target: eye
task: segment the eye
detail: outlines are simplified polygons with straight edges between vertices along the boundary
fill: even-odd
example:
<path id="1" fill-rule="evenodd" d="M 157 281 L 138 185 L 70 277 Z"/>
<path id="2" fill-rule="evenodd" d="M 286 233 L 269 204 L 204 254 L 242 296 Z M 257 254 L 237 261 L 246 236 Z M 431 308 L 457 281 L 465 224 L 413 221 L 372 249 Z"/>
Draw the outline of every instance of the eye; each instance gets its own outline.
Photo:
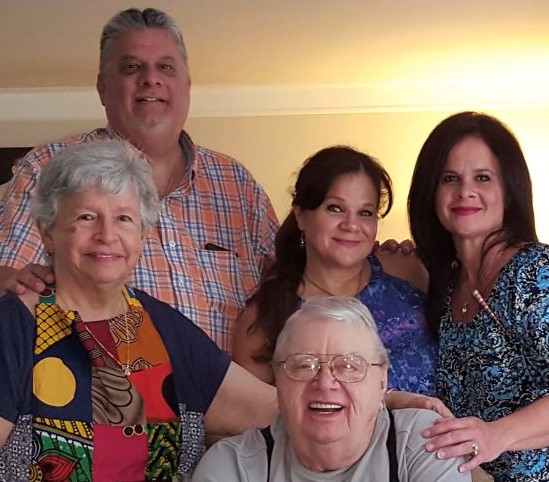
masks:
<path id="1" fill-rule="evenodd" d="M 354 355 L 341 355 L 334 360 L 334 368 L 340 371 L 344 371 L 350 373 L 356 372 L 358 371 L 362 372 L 365 365 L 365 361 L 361 357 Z"/>
<path id="2" fill-rule="evenodd" d="M 292 357 L 288 360 L 289 364 L 293 370 L 306 371 L 314 370 L 316 365 L 316 359 L 313 357 L 304 355 L 302 356 L 298 356 Z"/>
<path id="3" fill-rule="evenodd" d="M 375 214 L 373 211 L 366 209 L 359 211 L 359 215 L 363 217 L 371 217 L 375 215 Z"/>
<path id="4" fill-rule="evenodd" d="M 88 213 L 83 213 L 85 214 L 80 214 L 77 218 L 77 220 L 88 221 L 92 221 L 94 220 L 94 216 L 93 215 Z"/>
<path id="5" fill-rule="evenodd" d="M 444 174 L 441 179 L 441 182 L 444 183 L 453 183 L 458 181 L 458 176 L 454 174 Z"/>
<path id="6" fill-rule="evenodd" d="M 478 181 L 482 183 L 487 182 L 489 182 L 491 179 L 489 175 L 487 174 L 480 174 L 476 176 L 477 181 Z"/>
<path id="7" fill-rule="evenodd" d="M 330 204 L 326 206 L 326 210 L 330 212 L 338 213 L 342 213 L 343 211 L 343 210 L 339 205 L 335 204 Z"/>
<path id="8" fill-rule="evenodd" d="M 139 70 L 140 66 L 138 63 L 133 62 L 133 63 L 122 64 L 121 69 L 122 73 L 130 74 L 135 72 Z"/>
<path id="9" fill-rule="evenodd" d="M 174 66 L 170 64 L 165 63 L 160 65 L 161 70 L 165 70 L 170 71 L 175 70 Z"/>

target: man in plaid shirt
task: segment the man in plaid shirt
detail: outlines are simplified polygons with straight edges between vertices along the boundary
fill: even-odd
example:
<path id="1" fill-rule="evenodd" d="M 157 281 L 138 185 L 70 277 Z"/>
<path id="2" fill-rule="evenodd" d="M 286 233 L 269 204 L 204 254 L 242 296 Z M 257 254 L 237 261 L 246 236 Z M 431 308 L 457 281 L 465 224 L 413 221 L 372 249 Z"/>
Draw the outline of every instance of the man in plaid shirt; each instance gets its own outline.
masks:
<path id="1" fill-rule="evenodd" d="M 40 292 L 54 276 L 43 265 L 47 258 L 38 232 L 29 215 L 29 200 L 41 170 L 55 152 L 71 144 L 118 137 L 127 139 L 147 155 L 153 168 L 155 181 L 164 203 L 157 228 L 147 238 L 141 259 L 129 283 L 175 307 L 202 328 L 221 348 L 230 351 L 233 324 L 273 254 L 273 240 L 278 226 L 275 213 L 265 192 L 242 165 L 229 157 L 194 144 L 182 128 L 188 115 L 190 88 L 187 54 L 180 30 L 173 20 L 163 12 L 155 9 L 140 10 L 132 8 L 116 14 L 103 29 L 100 47 L 100 66 L 97 82 L 97 89 L 108 120 L 108 127 L 36 148 L 16 164 L 14 175 L 0 201 L 0 289 L 22 293 L 27 287 Z"/>

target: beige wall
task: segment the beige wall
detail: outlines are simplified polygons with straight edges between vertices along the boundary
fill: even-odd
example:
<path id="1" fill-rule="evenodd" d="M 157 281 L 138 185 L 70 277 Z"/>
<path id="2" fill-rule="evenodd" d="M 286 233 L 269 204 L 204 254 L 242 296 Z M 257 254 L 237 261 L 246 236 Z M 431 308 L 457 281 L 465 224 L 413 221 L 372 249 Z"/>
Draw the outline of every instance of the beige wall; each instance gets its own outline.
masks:
<path id="1" fill-rule="evenodd" d="M 411 175 L 416 157 L 423 142 L 432 128 L 451 112 L 408 112 L 406 113 L 290 116 L 220 119 L 190 119 L 188 126 L 196 141 L 235 156 L 247 165 L 269 194 L 280 219 L 286 215 L 290 204 L 289 194 L 295 174 L 306 157 L 323 147 L 334 144 L 348 144 L 366 151 L 379 159 L 391 175 L 395 190 L 395 205 L 386 219 L 381 222 L 379 236 L 381 240 L 390 237 L 401 239 L 409 236 L 406 213 L 406 199 Z M 544 210 L 549 198 L 544 197 L 546 175 L 544 169 L 549 151 L 549 109 L 521 109 L 489 112 L 506 122 L 514 131 L 521 142 L 527 158 L 534 182 L 538 231 L 542 240 L 549 241 L 549 219 Z"/>
<path id="2" fill-rule="evenodd" d="M 415 159 L 424 140 L 432 128 L 451 112 L 407 112 L 395 113 L 328 115 L 302 115 L 214 118 L 190 118 L 186 127 L 196 142 L 231 155 L 242 161 L 252 172 L 270 196 L 280 219 L 286 215 L 290 204 L 290 190 L 295 178 L 295 174 L 306 157 L 323 147 L 335 144 L 348 144 L 372 154 L 382 162 L 392 176 L 395 190 L 395 205 L 388 217 L 380 223 L 379 239 L 394 238 L 401 239 L 409 236 L 406 215 L 406 196 Z M 509 125 L 517 135 L 524 149 L 533 176 L 538 232 L 542 241 L 549 242 L 549 218 L 545 213 L 549 198 L 544 167 L 549 153 L 549 108 L 521 108 L 491 112 Z M 100 124 L 92 121 L 74 122 L 0 123 L 0 146 L 32 145 L 91 128 Z"/>

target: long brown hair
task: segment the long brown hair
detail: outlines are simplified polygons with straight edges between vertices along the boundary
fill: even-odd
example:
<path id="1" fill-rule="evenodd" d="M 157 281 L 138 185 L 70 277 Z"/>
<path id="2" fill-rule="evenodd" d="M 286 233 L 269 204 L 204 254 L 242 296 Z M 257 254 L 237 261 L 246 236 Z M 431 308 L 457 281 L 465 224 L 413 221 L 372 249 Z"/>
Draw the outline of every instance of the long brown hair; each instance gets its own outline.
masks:
<path id="1" fill-rule="evenodd" d="M 306 264 L 306 250 L 300 246 L 301 233 L 292 210 L 283 222 L 275 238 L 276 261 L 266 275 L 250 302 L 257 306 L 257 318 L 248 331 L 252 333 L 260 330 L 265 336 L 265 344 L 262 350 L 253 358 L 257 361 L 264 362 L 271 360 L 277 337 L 288 317 L 299 307 L 301 300 L 297 294 Z M 297 206 L 305 210 L 315 210 L 321 205 L 334 182 L 344 174 L 363 173 L 371 179 L 377 190 L 378 202 L 378 216 L 382 218 L 388 214 L 392 206 L 393 200 L 391 179 L 383 167 L 374 159 L 368 155 L 347 146 L 333 146 L 321 150 L 306 160 L 298 175 L 293 196 L 292 206 Z"/>
<path id="2" fill-rule="evenodd" d="M 503 242 L 508 246 L 520 243 L 537 241 L 533 205 L 531 180 L 526 162 L 518 141 L 509 128 L 496 118 L 485 114 L 474 112 L 462 112 L 449 117 L 438 124 L 428 137 L 420 152 L 415 166 L 408 198 L 408 213 L 411 231 L 418 253 L 429 273 L 429 285 L 426 318 L 431 331 L 437 335 L 443 305 L 447 294 L 448 284 L 453 276 L 456 257 L 456 252 L 451 235 L 441 224 L 436 213 L 435 199 L 437 188 L 449 154 L 452 148 L 467 136 L 476 136 L 483 140 L 498 160 L 500 164 L 504 189 L 505 203 L 502 229 L 490 238 Z"/>

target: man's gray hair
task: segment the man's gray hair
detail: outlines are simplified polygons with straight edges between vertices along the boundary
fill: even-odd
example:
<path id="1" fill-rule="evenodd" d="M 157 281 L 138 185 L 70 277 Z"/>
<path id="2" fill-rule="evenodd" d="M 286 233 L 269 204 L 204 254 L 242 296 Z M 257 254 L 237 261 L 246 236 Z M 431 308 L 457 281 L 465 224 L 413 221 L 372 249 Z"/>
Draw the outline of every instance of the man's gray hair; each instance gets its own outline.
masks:
<path id="1" fill-rule="evenodd" d="M 110 195 L 116 195 L 131 187 L 135 188 L 139 200 L 141 220 L 144 230 L 149 230 L 157 221 L 160 208 L 160 203 L 156 186 L 153 181 L 151 168 L 144 154 L 124 140 L 102 140 L 100 141 L 88 142 L 68 147 L 54 154 L 50 162 L 42 170 L 39 177 L 36 190 L 30 204 L 30 212 L 35 221 L 47 229 L 53 226 L 58 216 L 60 200 L 69 195 L 89 190 L 95 190 Z"/>
<path id="2" fill-rule="evenodd" d="M 175 41 L 180 51 L 185 62 L 187 62 L 187 52 L 181 31 L 174 19 L 164 12 L 154 8 L 147 8 L 143 10 L 135 8 L 130 8 L 116 14 L 104 27 L 101 34 L 100 43 L 100 59 L 99 70 L 102 72 L 111 52 L 113 42 L 117 36 L 125 33 L 149 28 L 164 29 L 168 31 Z"/>
<path id="3" fill-rule="evenodd" d="M 379 337 L 376 324 L 368 308 L 356 298 L 348 296 L 335 296 L 331 297 L 314 297 L 307 300 L 302 304 L 300 308 L 289 317 L 284 326 L 277 339 L 273 360 L 279 360 L 279 355 L 283 347 L 290 337 L 293 326 L 303 320 L 324 320 L 335 321 L 365 328 L 370 331 L 370 335 L 374 342 L 376 352 L 374 356 L 383 363 L 388 363 L 388 356 L 387 351 Z"/>

